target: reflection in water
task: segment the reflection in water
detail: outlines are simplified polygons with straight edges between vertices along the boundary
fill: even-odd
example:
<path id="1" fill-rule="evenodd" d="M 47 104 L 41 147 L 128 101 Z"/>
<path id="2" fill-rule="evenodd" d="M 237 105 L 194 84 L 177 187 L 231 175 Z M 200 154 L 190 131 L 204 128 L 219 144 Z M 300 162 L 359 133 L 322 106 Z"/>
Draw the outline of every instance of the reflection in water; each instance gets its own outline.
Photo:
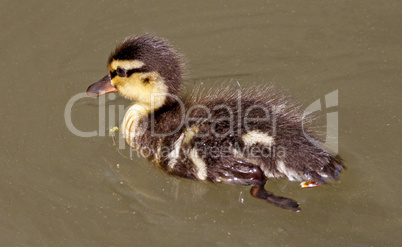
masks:
<path id="1" fill-rule="evenodd" d="M 139 174 L 135 174 L 131 168 L 127 163 L 123 165 L 113 163 L 105 157 L 101 157 L 109 167 L 105 172 L 105 176 L 108 182 L 116 193 L 121 196 L 121 200 L 126 200 L 130 202 L 130 207 L 133 212 L 139 212 L 151 222 L 159 222 L 168 221 L 163 225 L 167 226 L 171 223 L 181 222 L 187 218 L 182 211 L 175 209 L 170 206 L 171 202 L 179 202 L 183 200 L 194 202 L 199 202 L 203 200 L 204 196 L 208 191 L 208 186 L 204 183 L 195 183 L 191 181 L 185 181 L 174 178 L 166 178 L 168 187 L 159 188 L 155 189 L 152 185 L 156 182 L 148 181 L 138 181 Z M 126 159 L 126 162 L 131 163 L 126 154 L 119 151 L 122 156 Z M 139 165 L 149 166 L 146 161 L 142 160 L 144 164 Z M 189 186 L 183 190 L 180 187 L 184 185 Z M 130 152 L 128 149 L 122 151 Z M 134 162 L 142 158 L 137 158 Z M 163 173 L 158 175 L 164 176 Z M 116 146 L 115 142 L 112 145 Z"/>

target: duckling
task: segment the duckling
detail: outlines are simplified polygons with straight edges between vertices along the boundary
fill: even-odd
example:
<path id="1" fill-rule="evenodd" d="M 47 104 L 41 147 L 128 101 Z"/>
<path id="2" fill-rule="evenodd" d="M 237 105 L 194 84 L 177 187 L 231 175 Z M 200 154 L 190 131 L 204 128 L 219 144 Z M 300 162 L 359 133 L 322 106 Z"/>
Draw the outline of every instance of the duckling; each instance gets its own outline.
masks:
<path id="1" fill-rule="evenodd" d="M 337 179 L 343 167 L 341 158 L 309 141 L 306 135 L 314 136 L 314 132 L 303 127 L 303 116 L 297 103 L 271 86 L 250 88 L 239 92 L 226 87 L 205 94 L 196 90 L 192 95 L 184 97 L 178 92 L 183 79 L 183 66 L 181 56 L 166 40 L 150 35 L 128 37 L 117 46 L 108 59 L 108 74 L 99 81 L 89 86 L 86 93 L 94 98 L 107 93 L 117 92 L 134 103 L 126 112 L 121 124 L 121 132 L 128 145 L 146 156 L 155 165 L 169 174 L 174 176 L 219 183 L 252 186 L 250 192 L 252 196 L 284 209 L 299 211 L 301 207 L 295 200 L 273 194 L 264 188 L 268 179 L 285 177 L 290 180 L 309 181 L 315 184 L 320 184 Z"/>

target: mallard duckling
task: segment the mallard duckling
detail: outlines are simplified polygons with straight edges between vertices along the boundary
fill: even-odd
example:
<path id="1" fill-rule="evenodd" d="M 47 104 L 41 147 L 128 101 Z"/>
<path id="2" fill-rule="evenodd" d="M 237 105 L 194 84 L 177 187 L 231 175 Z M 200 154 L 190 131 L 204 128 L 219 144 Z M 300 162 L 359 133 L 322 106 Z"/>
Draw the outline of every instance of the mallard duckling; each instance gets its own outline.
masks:
<path id="1" fill-rule="evenodd" d="M 297 211 L 301 209 L 295 200 L 275 195 L 264 188 L 267 179 L 285 177 L 290 180 L 311 181 L 318 184 L 337 179 L 342 166 L 340 158 L 310 142 L 304 133 L 313 136 L 313 132 L 302 128 L 303 117 L 296 104 L 290 99 L 271 87 L 254 88 L 238 91 L 226 88 L 204 95 L 198 92 L 187 98 L 179 96 L 179 89 L 182 82 L 183 68 L 180 56 L 166 40 L 149 35 L 127 37 L 111 54 L 108 61 L 108 74 L 99 81 L 88 87 L 87 94 L 94 97 L 107 93 L 118 92 L 124 97 L 135 102 L 126 112 L 121 125 L 121 132 L 127 143 L 133 148 L 142 153 L 158 167 L 172 175 L 180 177 L 239 185 L 250 185 L 252 196 L 282 208 Z"/>

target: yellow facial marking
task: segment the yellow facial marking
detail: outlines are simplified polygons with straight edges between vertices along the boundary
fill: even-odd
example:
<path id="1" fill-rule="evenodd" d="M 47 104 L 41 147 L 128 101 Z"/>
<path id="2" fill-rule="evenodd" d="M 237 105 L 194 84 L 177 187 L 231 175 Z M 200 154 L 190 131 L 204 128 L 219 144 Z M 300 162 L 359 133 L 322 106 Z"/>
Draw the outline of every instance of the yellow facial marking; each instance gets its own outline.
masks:
<path id="1" fill-rule="evenodd" d="M 274 138 L 271 136 L 270 136 L 267 134 L 260 131 L 254 130 L 255 131 L 250 131 L 242 135 L 242 139 L 244 143 L 248 146 L 249 146 L 259 143 L 257 144 L 261 144 L 265 146 L 272 146 L 274 143 Z"/>
<path id="2" fill-rule="evenodd" d="M 122 77 L 116 76 L 112 79 L 112 83 L 118 90 L 120 94 L 124 97 L 134 101 L 139 104 L 146 105 L 152 110 L 156 109 L 162 106 L 165 102 L 168 92 L 168 88 L 163 79 L 157 72 L 145 72 L 143 73 L 135 73 L 128 77 Z"/>
<path id="3" fill-rule="evenodd" d="M 114 71 L 118 68 L 116 67 L 120 67 L 127 70 L 133 69 L 137 69 L 142 67 L 145 65 L 142 61 L 138 60 L 113 60 L 109 65 L 108 69 L 109 69 L 110 72 Z"/>

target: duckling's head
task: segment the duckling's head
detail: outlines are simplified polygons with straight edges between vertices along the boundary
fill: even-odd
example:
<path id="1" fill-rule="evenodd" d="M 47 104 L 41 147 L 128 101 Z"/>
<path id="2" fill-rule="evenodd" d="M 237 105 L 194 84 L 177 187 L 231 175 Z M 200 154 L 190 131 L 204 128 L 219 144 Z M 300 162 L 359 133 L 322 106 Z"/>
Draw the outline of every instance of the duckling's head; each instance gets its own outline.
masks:
<path id="1" fill-rule="evenodd" d="M 119 92 L 122 96 L 146 107 L 151 111 L 153 111 L 165 105 L 169 105 L 177 94 L 179 89 L 182 78 L 182 65 L 180 61 L 180 56 L 170 45 L 167 41 L 150 35 L 128 37 L 122 41 L 111 54 L 108 61 L 108 68 L 109 72 L 104 78 L 88 87 L 87 92 L 88 96 L 97 97 L 106 93 Z"/>

